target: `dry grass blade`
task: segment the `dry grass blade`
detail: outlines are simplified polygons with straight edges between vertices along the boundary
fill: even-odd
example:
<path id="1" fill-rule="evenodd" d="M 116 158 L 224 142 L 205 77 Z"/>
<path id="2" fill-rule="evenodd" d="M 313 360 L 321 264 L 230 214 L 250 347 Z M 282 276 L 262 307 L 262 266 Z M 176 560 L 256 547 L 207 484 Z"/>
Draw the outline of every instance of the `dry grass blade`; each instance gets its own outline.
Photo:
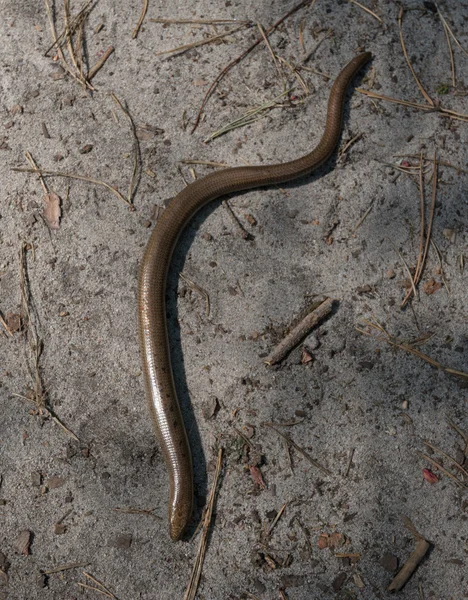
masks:
<path id="1" fill-rule="evenodd" d="M 272 532 L 274 528 L 283 514 L 285 510 L 288 503 L 287 502 L 283 504 L 283 505 L 278 512 L 269 528 L 268 529 L 266 533 L 267 536 L 271 535 Z"/>
<path id="2" fill-rule="evenodd" d="M 48 176 L 61 177 L 79 180 L 95 184 L 104 187 L 114 194 L 117 198 L 126 204 L 134 211 L 134 206 L 114 187 L 100 180 L 81 175 L 56 171 L 50 171 L 41 169 L 38 171 L 35 169 L 31 168 L 13 167 L 11 170 L 18 172 L 33 173 L 39 174 L 43 176 Z"/>
<path id="3" fill-rule="evenodd" d="M 259 106 L 248 110 L 246 113 L 222 127 L 204 139 L 204 143 L 207 143 L 216 138 L 230 131 L 250 124 L 266 116 L 266 111 L 279 107 L 277 103 L 279 99 L 290 93 L 293 90 L 286 90 L 274 98 Z"/>
<path id="4" fill-rule="evenodd" d="M 136 26 L 135 27 L 132 33 L 132 38 L 135 39 L 138 35 L 140 29 L 142 25 L 147 12 L 148 6 L 148 0 L 143 0 L 143 4 L 141 14 Z"/>
<path id="5" fill-rule="evenodd" d="M 189 164 L 202 165 L 211 167 L 216 168 L 228 168 L 230 165 L 226 163 L 221 163 L 210 161 L 206 161 L 194 159 L 184 159 L 180 161 L 183 164 Z"/>
<path id="6" fill-rule="evenodd" d="M 376 199 L 372 200 L 369 206 L 363 215 L 353 229 L 352 232 L 353 236 L 355 234 L 358 228 L 359 228 L 370 213 L 374 205 L 375 200 Z"/>
<path id="7" fill-rule="evenodd" d="M 468 472 L 452 457 L 436 446 L 432 444 L 428 441 L 424 439 L 424 444 L 445 458 L 454 465 L 454 467 L 460 471 L 463 475 L 464 477 L 468 478 Z"/>
<path id="8" fill-rule="evenodd" d="M 365 90 L 361 88 L 356 88 L 356 91 L 371 98 L 378 99 L 405 106 L 428 112 L 435 112 L 440 116 L 457 120 L 460 120 L 464 122 L 468 122 L 468 114 L 461 113 L 447 109 L 441 106 L 436 107 L 428 104 L 421 104 L 409 101 L 402 100 L 377 93 L 369 90 Z"/>
<path id="9" fill-rule="evenodd" d="M 166 24 L 223 24 L 234 23 L 246 25 L 248 24 L 252 24 L 252 22 L 248 20 L 228 19 L 176 19 L 154 18 L 150 18 L 149 21 L 152 22 Z"/>
<path id="10" fill-rule="evenodd" d="M 86 584 L 79 583 L 77 584 L 81 586 L 98 592 L 106 596 L 115 600 L 118 600 L 111 590 L 93 576 L 87 572 L 83 572 L 83 575 L 99 587 L 93 587 Z"/>
<path id="11" fill-rule="evenodd" d="M 74 563 L 69 563 L 57 566 L 57 567 L 51 569 L 43 570 L 41 568 L 41 573 L 45 575 L 48 575 L 64 571 L 87 566 L 88 563 L 82 562 L 78 562 Z"/>
<path id="12" fill-rule="evenodd" d="M 141 155 L 140 146 L 135 123 L 130 113 L 114 93 L 110 94 L 114 101 L 129 121 L 133 137 L 133 169 L 128 191 L 127 200 L 128 203 L 133 206 L 133 199 L 140 173 L 139 172 L 139 168 L 141 171 Z"/>
<path id="13" fill-rule="evenodd" d="M 456 88 L 456 78 L 454 58 L 450 36 L 450 32 L 444 20 L 442 20 L 443 27 L 447 42 L 449 53 L 451 68 L 452 82 L 452 86 Z"/>
<path id="14" fill-rule="evenodd" d="M 383 23 L 383 19 L 371 10 L 356 0 L 349 0 L 350 3 L 354 4 L 372 16 L 381 23 Z"/>
<path id="15" fill-rule="evenodd" d="M 458 479 L 456 476 L 446 469 L 439 463 L 427 455 L 422 452 L 418 451 L 416 452 L 430 463 L 434 467 L 439 470 L 455 482 L 458 486 L 468 490 L 468 485 Z"/>
<path id="16" fill-rule="evenodd" d="M 389 240 L 393 247 L 395 251 L 399 256 L 402 261 L 405 268 L 408 274 L 410 280 L 411 286 L 411 290 L 415 297 L 417 296 L 416 285 L 415 280 L 407 263 L 401 253 L 391 240 L 389 238 Z M 402 304 L 403 307 L 406 300 L 406 298 Z"/>
<path id="17" fill-rule="evenodd" d="M 13 337 L 14 337 L 13 333 L 6 322 L 1 314 L 0 315 L 0 322 L 4 328 L 8 336 Z"/>
<path id="18" fill-rule="evenodd" d="M 302 455 L 307 460 L 315 467 L 328 476 L 332 476 L 332 473 L 315 460 L 305 451 L 298 445 L 288 436 L 284 434 L 275 427 L 271 425 L 265 423 L 265 425 L 272 429 L 284 439 L 286 440 L 286 442 Z"/>
<path id="19" fill-rule="evenodd" d="M 436 4 L 438 14 L 444 26 L 450 34 L 452 38 L 457 45 L 463 53 L 467 56 L 468 56 L 468 52 L 465 50 L 456 37 L 452 31 L 446 20 L 442 14 L 437 4 L 438 3 L 434 3 Z"/>
<path id="20" fill-rule="evenodd" d="M 399 32 L 401 45 L 407 63 L 419 89 L 429 105 L 434 106 L 434 103 L 425 90 L 417 76 L 409 59 L 404 40 L 403 35 L 402 29 L 402 25 L 404 10 L 402 6 L 400 9 L 398 19 Z"/>
<path id="21" fill-rule="evenodd" d="M 263 37 L 260 37 L 246 50 L 240 55 L 229 63 L 217 76 L 214 80 L 205 94 L 198 112 L 193 126 L 191 132 L 192 134 L 197 128 L 202 114 L 206 104 L 219 83 L 233 67 L 239 63 L 263 41 Z M 316 0 L 303 0 L 284 15 L 272 26 L 265 31 L 265 35 L 268 36 L 284 22 L 290 16 L 305 6 L 310 4 L 313 6 Z"/>
<path id="22" fill-rule="evenodd" d="M 442 365 L 437 361 L 429 356 L 416 349 L 414 344 L 404 343 L 394 338 L 386 331 L 384 327 L 375 321 L 370 321 L 363 319 L 363 324 L 368 327 L 371 331 L 356 327 L 357 331 L 380 341 L 385 341 L 392 346 L 401 349 L 418 357 L 438 369 L 439 369 L 448 374 L 464 380 L 468 382 L 468 373 L 449 368 Z M 381 332 L 384 337 L 376 337 L 372 332 L 372 330 Z"/>
<path id="23" fill-rule="evenodd" d="M 217 465 L 212 487 L 205 514 L 203 521 L 202 533 L 196 559 L 193 567 L 191 577 L 186 591 L 182 600 L 194 600 L 196 595 L 202 571 L 207 545 L 208 538 L 216 496 L 219 479 L 223 461 L 223 448 L 219 448 L 218 454 Z"/>
<path id="24" fill-rule="evenodd" d="M 240 30 L 245 28 L 247 25 L 243 24 L 226 32 L 219 34 L 188 44 L 183 45 L 172 49 L 158 52 L 155 53 L 155 56 L 158 56 L 166 54 L 181 53 L 193 48 L 208 44 L 233 34 Z"/>
<path id="25" fill-rule="evenodd" d="M 222 204 L 234 225 L 237 232 L 240 237 L 246 240 L 252 239 L 249 232 L 245 229 L 235 214 L 232 208 L 227 200 L 222 200 Z"/>

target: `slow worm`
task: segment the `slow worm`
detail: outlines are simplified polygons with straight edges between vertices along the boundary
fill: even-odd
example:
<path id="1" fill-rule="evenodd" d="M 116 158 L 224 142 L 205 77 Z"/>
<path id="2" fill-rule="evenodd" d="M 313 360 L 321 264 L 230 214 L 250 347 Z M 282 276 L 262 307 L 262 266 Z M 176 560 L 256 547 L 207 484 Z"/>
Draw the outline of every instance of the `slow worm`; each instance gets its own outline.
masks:
<path id="1" fill-rule="evenodd" d="M 140 270 L 138 308 L 140 341 L 146 390 L 151 416 L 169 474 L 170 488 L 169 515 L 170 537 L 178 541 L 191 517 L 193 497 L 193 481 L 191 453 L 175 389 L 170 357 L 165 302 L 167 274 L 174 248 L 182 231 L 197 211 L 209 202 L 230 193 L 272 184 L 279 184 L 308 174 L 326 161 L 336 148 L 341 134 L 343 110 L 347 88 L 356 74 L 371 58 L 371 53 L 365 52 L 353 58 L 337 77 L 330 92 L 325 130 L 319 143 L 311 153 L 293 161 L 275 165 L 231 168 L 213 173 L 190 184 L 173 199 L 157 222 L 146 248 Z"/>

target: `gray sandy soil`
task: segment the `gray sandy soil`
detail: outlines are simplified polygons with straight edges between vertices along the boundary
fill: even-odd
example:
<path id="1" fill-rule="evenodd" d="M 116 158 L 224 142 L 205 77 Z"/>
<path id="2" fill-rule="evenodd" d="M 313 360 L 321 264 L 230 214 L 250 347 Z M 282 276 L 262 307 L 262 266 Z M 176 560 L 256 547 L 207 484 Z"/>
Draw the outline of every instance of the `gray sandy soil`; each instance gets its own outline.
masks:
<path id="1" fill-rule="evenodd" d="M 466 372 L 468 341 L 466 292 L 468 123 L 439 113 L 373 99 L 354 91 L 347 99 L 341 148 L 358 135 L 340 159 L 336 156 L 313 175 L 290 184 L 238 194 L 229 202 L 251 239 L 243 239 L 219 200 L 191 221 L 176 250 L 169 282 L 168 313 L 175 378 L 193 452 L 196 496 L 192 534 L 212 485 L 218 447 L 226 450 L 198 599 L 386 599 L 395 568 L 405 562 L 417 544 L 401 517 L 407 516 L 432 548 L 398 597 L 408 600 L 458 600 L 468 597 L 468 481 L 441 450 L 467 469 L 467 441 L 448 424 L 448 418 L 468 436 L 467 380 L 453 377 L 416 356 L 360 331 L 363 319 L 376 321 L 401 342 L 422 341 L 416 348 L 445 367 Z M 136 303 L 138 266 L 159 210 L 193 178 L 212 172 L 213 167 L 181 163 L 187 158 L 233 165 L 279 163 L 309 152 L 322 134 L 331 82 L 319 72 L 334 76 L 359 50 L 370 50 L 375 58 L 354 84 L 390 97 L 425 103 L 405 60 L 399 40 L 397 3 L 381 0 L 364 0 L 383 22 L 349 1 L 318 0 L 294 13 L 269 38 L 274 53 L 299 69 L 309 95 L 287 66 L 276 65 L 263 42 L 227 74 L 209 100 L 197 131 L 189 133 L 202 100 L 216 74 L 260 36 L 256 25 L 176 56 L 155 54 L 230 29 L 235 25 L 161 25 L 150 18 L 244 18 L 267 28 L 296 5 L 291 0 L 170 2 L 150 0 L 145 22 L 136 40 L 131 37 L 143 3 L 97 1 L 84 26 L 86 63 L 94 65 L 110 45 L 116 49 L 92 81 L 95 91 L 87 92 L 54 61 L 47 15 L 42 2 L 0 0 L 1 129 L 0 134 L 0 312 L 12 334 L 0 325 L 0 460 L 0 598 L 66 600 L 103 598 L 83 570 L 104 584 L 119 600 L 181 600 L 198 548 L 198 540 L 171 543 L 167 529 L 168 479 L 145 402 L 138 343 Z M 453 88 L 446 36 L 433 2 L 406 1 L 403 31 L 409 57 L 434 105 L 467 114 L 467 56 L 452 42 L 457 78 Z M 133 212 L 105 187 L 67 178 L 47 178 L 47 185 L 62 198 L 60 228 L 51 232 L 44 219 L 43 190 L 37 177 L 11 168 L 27 166 L 27 151 L 42 169 L 78 174 L 104 181 L 126 194 L 133 170 L 133 138 L 128 119 L 112 100 L 113 92 L 134 118 L 142 154 Z M 401 311 L 409 270 L 416 266 L 420 240 L 419 169 L 411 175 L 387 164 L 418 165 L 420 151 L 463 170 L 440 164 L 430 246 L 416 301 Z M 279 367 L 267 367 L 263 360 L 317 295 L 340 300 L 332 315 L 313 332 Z M 204 144 L 202 140 L 225 124 L 286 91 L 295 90 L 258 121 Z M 468 2 L 449 0 L 438 5 L 461 44 L 467 49 Z M 21 397 L 35 398 L 34 331 L 43 346 L 38 368 L 49 413 Z M 291 424 L 279 429 L 332 473 L 329 477 L 313 466 L 264 422 Z M 209 294 L 212 312 L 206 316 L 204 299 L 177 275 L 182 271 Z M 426 163 L 426 220 L 430 212 L 432 164 Z M 30 321 L 21 300 L 21 248 Z M 262 490 L 247 467 L 257 464 L 266 485 Z M 56 2 L 58 32 L 63 30 L 63 2 Z M 287 506 L 269 536 L 264 536 L 283 504 Z M 42 573 L 72 563 L 82 565 L 48 575 Z M 52 418 L 52 414 L 77 436 L 77 442 Z M 432 465 L 421 453 L 442 465 L 454 478 Z M 432 485 L 423 475 L 427 468 L 438 478 Z M 21 315 L 23 327 L 17 331 L 14 315 Z M 322 549 L 324 541 L 344 544 Z M 72 15 L 82 6 L 72 2 Z"/>

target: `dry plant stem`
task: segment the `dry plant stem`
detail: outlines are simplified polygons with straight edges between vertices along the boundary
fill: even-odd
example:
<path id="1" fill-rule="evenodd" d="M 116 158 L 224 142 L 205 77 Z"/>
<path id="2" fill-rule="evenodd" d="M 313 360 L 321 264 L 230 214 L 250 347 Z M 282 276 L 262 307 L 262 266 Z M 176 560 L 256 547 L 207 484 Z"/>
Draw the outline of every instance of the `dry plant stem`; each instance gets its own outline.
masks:
<path id="1" fill-rule="evenodd" d="M 434 112 L 441 116 L 463 121 L 464 122 L 468 122 L 468 114 L 461 113 L 444 108 L 440 106 L 437 107 L 426 104 L 421 104 L 409 101 L 398 99 L 380 94 L 369 90 L 365 90 L 361 88 L 356 88 L 356 91 L 368 96 L 368 97 L 382 100 L 410 107 L 428 112 Z"/>
<path id="2" fill-rule="evenodd" d="M 403 7 L 400 7 L 398 19 L 399 30 L 400 40 L 402 48 L 406 61 L 415 80 L 418 87 L 428 104 L 434 107 L 434 102 L 429 96 L 423 87 L 414 70 L 408 56 L 403 36 L 402 27 L 402 23 L 404 11 Z"/>
<path id="3" fill-rule="evenodd" d="M 26 159 L 27 159 L 31 166 L 38 175 L 38 177 L 42 186 L 44 193 L 44 194 L 48 194 L 49 190 L 46 184 L 44 179 L 40 173 L 40 171 L 30 152 L 26 151 L 25 154 Z"/>
<path id="4" fill-rule="evenodd" d="M 381 23 L 383 23 L 383 22 L 382 18 L 378 16 L 378 15 L 368 8 L 360 3 L 356 0 L 349 0 L 349 2 L 354 4 L 372 16 Z"/>
<path id="5" fill-rule="evenodd" d="M 436 446 L 432 444 L 428 441 L 424 439 L 424 444 L 445 458 L 454 465 L 454 467 L 460 471 L 463 475 L 464 477 L 468 478 L 468 473 L 456 460 Z"/>
<path id="6" fill-rule="evenodd" d="M 8 336 L 13 337 L 14 337 L 12 332 L 10 328 L 8 326 L 1 314 L 0 315 L 0 322 L 4 328 Z"/>
<path id="7" fill-rule="evenodd" d="M 452 473 L 446 469 L 439 463 L 427 455 L 419 451 L 416 452 L 421 456 L 437 469 L 443 473 L 448 477 L 454 481 L 460 488 L 468 489 L 468 485 L 461 481 Z"/>
<path id="8" fill-rule="evenodd" d="M 223 200 L 222 203 L 233 223 L 237 232 L 239 236 L 246 240 L 250 239 L 250 235 L 245 229 L 238 219 L 227 200 Z"/>
<path id="9" fill-rule="evenodd" d="M 264 424 L 274 430 L 277 433 L 291 446 L 303 456 L 307 460 L 315 467 L 325 474 L 331 477 L 332 473 L 324 467 L 310 456 L 310 455 L 294 442 L 291 438 L 284 434 L 275 427 L 267 424 Z"/>
<path id="10" fill-rule="evenodd" d="M 263 37 L 260 37 L 245 51 L 235 59 L 228 64 L 217 76 L 210 86 L 203 99 L 193 126 L 191 132 L 193 135 L 199 124 L 202 113 L 208 100 L 219 83 L 230 70 L 241 61 L 257 46 L 263 41 Z M 272 26 L 265 31 L 266 36 L 270 35 L 280 24 L 293 14 L 308 4 L 314 4 L 316 0 L 303 0 L 282 17 Z"/>
<path id="11" fill-rule="evenodd" d="M 207 541 L 211 523 L 214 505 L 216 497 L 217 489 L 223 461 L 223 448 L 220 448 L 218 452 L 217 466 L 211 491 L 204 519 L 201 537 L 196 559 L 192 571 L 191 577 L 186 591 L 183 600 L 194 600 L 196 595 L 202 571 L 207 545 Z"/>
<path id="12" fill-rule="evenodd" d="M 250 109 L 245 113 L 231 122 L 214 132 L 204 139 L 204 143 L 207 143 L 216 138 L 224 134 L 237 128 L 243 127 L 263 118 L 262 112 L 279 106 L 277 103 L 278 100 L 291 92 L 293 90 L 286 90 L 277 96 L 263 104 L 257 107 Z"/>
<path id="13" fill-rule="evenodd" d="M 105 63 L 115 50 L 113 46 L 110 46 L 104 53 L 98 62 L 89 70 L 87 78 L 90 82 L 94 77 L 104 65 Z"/>
<path id="14" fill-rule="evenodd" d="M 139 140 L 137 135 L 135 123 L 127 108 L 123 105 L 116 95 L 112 92 L 111 96 L 114 101 L 127 118 L 130 124 L 133 137 L 133 171 L 128 191 L 127 200 L 130 205 L 133 205 L 133 198 L 138 177 L 141 160 Z"/>
<path id="15" fill-rule="evenodd" d="M 434 359 L 416 349 L 413 345 L 402 343 L 392 337 L 380 324 L 365 320 L 362 320 L 364 324 L 372 329 L 379 331 L 385 335 L 384 341 L 385 341 L 392 346 L 399 348 L 420 358 L 432 366 L 458 378 L 468 381 L 468 374 L 442 365 Z M 358 328 L 356 329 L 361 333 L 373 337 L 374 337 L 371 332 Z M 375 338 L 379 341 L 383 341 L 383 338 Z"/>
<path id="16" fill-rule="evenodd" d="M 285 358 L 292 349 L 320 322 L 331 312 L 333 305 L 337 300 L 330 298 L 326 298 L 316 309 L 311 312 L 296 326 L 292 329 L 288 335 L 284 338 L 264 361 L 268 365 L 273 365 L 278 363 Z"/>
<path id="17" fill-rule="evenodd" d="M 452 86 L 456 88 L 456 77 L 455 66 L 452 47 L 450 36 L 450 33 L 444 20 L 442 20 L 442 21 L 444 32 L 446 36 L 449 53 L 451 68 L 452 82 Z"/>
<path id="18" fill-rule="evenodd" d="M 70 563 L 61 565 L 51 569 L 45 570 L 41 570 L 41 574 L 48 575 L 64 571 L 87 566 L 88 563 L 82 562 L 77 562 L 75 563 Z"/>
<path id="19" fill-rule="evenodd" d="M 64 12 L 65 32 L 65 36 L 68 48 L 68 52 L 77 73 L 81 74 L 82 71 L 78 63 L 73 44 L 73 40 L 70 25 L 70 13 L 69 0 L 64 0 Z M 80 81 L 86 89 L 86 80 Z"/>
<path id="20" fill-rule="evenodd" d="M 269 536 L 272 532 L 274 528 L 283 514 L 288 503 L 287 502 L 283 504 L 283 505 L 278 512 L 268 530 L 267 529 L 266 535 Z"/>
<path id="21" fill-rule="evenodd" d="M 102 583 L 93 576 L 87 572 L 83 572 L 83 575 L 95 583 L 100 588 L 92 588 L 90 589 L 94 589 L 102 594 L 114 599 L 117 600 L 117 597 Z"/>
<path id="22" fill-rule="evenodd" d="M 418 261 L 413 284 L 413 288 L 419 283 L 423 272 L 429 247 L 435 210 L 437 183 L 437 165 L 436 154 L 434 154 L 433 164 L 432 187 L 432 193 L 430 213 L 427 232 L 424 231 L 425 226 L 424 217 L 424 187 L 422 166 L 423 162 L 421 153 L 420 189 L 421 191 L 421 233 L 420 252 L 418 257 Z M 403 308 L 411 297 L 411 293 L 409 292 L 403 301 L 401 307 Z M 415 296 L 416 298 L 416 290 L 413 289 Z"/>
<path id="23" fill-rule="evenodd" d="M 402 568 L 392 581 L 386 591 L 398 591 L 402 589 L 426 554 L 430 547 L 430 543 L 423 539 L 421 539 L 417 542 L 416 547 Z"/>
<path id="24" fill-rule="evenodd" d="M 67 61 L 63 52 L 57 36 L 55 25 L 51 9 L 49 5 L 48 0 L 44 0 L 49 21 L 53 40 L 53 44 L 52 47 L 57 46 L 57 52 L 63 67 L 71 77 L 77 81 L 81 84 L 83 84 L 83 80 L 76 74 L 75 74 L 70 66 Z M 94 90 L 93 86 L 86 81 L 86 87 L 91 90 Z M 59 37 L 63 37 L 65 35 L 65 31 L 64 33 Z M 47 54 L 49 50 L 45 53 Z"/>
<path id="25" fill-rule="evenodd" d="M 230 166 L 226 163 L 220 163 L 212 161 L 206 161 L 194 159 L 186 159 L 179 161 L 183 164 L 190 164 L 203 165 L 215 168 L 226 168 Z"/>
<path id="26" fill-rule="evenodd" d="M 141 14 L 136 26 L 135 27 L 132 33 L 132 38 L 135 39 L 138 35 L 140 29 L 142 25 L 147 12 L 148 6 L 148 0 L 143 0 L 143 4 Z"/>
<path id="27" fill-rule="evenodd" d="M 152 22 L 166 24 L 225 24 L 230 23 L 245 24 L 252 24 L 250 20 L 225 19 L 174 19 L 154 18 L 150 18 L 149 21 Z"/>
<path id="28" fill-rule="evenodd" d="M 134 211 L 134 206 L 114 187 L 102 181 L 80 175 L 56 171 L 38 170 L 31 168 L 14 167 L 10 170 L 17 172 L 36 173 L 45 176 L 54 176 L 80 180 L 99 185 L 104 187 L 114 194 L 117 198 L 129 206 Z"/>
<path id="29" fill-rule="evenodd" d="M 447 418 L 447 421 L 450 427 L 452 427 L 463 439 L 465 443 L 465 447 L 464 452 L 465 456 L 468 456 L 468 434 L 464 433 L 451 419 Z"/>
<path id="30" fill-rule="evenodd" d="M 173 53 L 181 53 L 193 48 L 208 44 L 228 36 L 246 27 L 246 25 L 244 24 L 226 32 L 188 44 L 183 45 L 172 49 L 158 52 L 155 53 L 155 57 L 156 56 Z"/>
<path id="31" fill-rule="evenodd" d="M 207 291 L 205 290 L 186 276 L 182 271 L 179 275 L 187 284 L 191 289 L 197 292 L 204 298 L 205 302 L 205 314 L 207 318 L 209 318 L 211 309 L 210 308 L 210 297 Z"/>
<path id="32" fill-rule="evenodd" d="M 458 40 L 453 33 L 445 18 L 443 16 L 437 4 L 438 3 L 435 3 L 438 13 L 439 17 L 449 32 L 454 41 L 463 53 L 468 56 L 468 52 L 463 48 Z"/>
<path id="33" fill-rule="evenodd" d="M 415 299 L 416 297 L 416 291 L 415 287 L 419 280 L 422 259 L 424 251 L 425 227 L 425 204 L 423 167 L 424 163 L 424 159 L 422 150 L 420 154 L 419 177 L 420 203 L 420 214 L 421 218 L 420 235 L 420 243 L 417 264 L 414 279 L 410 275 L 412 286 L 401 304 L 402 309 L 410 299 L 413 292 Z"/>

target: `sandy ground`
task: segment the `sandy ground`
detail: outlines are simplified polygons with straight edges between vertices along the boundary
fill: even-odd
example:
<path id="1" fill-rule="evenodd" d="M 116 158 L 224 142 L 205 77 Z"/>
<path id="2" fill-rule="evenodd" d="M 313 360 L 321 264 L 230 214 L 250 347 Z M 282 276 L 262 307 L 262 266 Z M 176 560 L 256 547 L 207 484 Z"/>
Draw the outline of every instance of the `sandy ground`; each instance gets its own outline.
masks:
<path id="1" fill-rule="evenodd" d="M 348 96 L 341 148 L 357 136 L 340 159 L 335 158 L 313 175 L 283 188 L 259 189 L 230 198 L 231 206 L 251 238 L 243 239 L 219 200 L 201 212 L 188 227 L 178 247 L 170 276 L 168 308 L 175 375 L 194 456 L 196 488 L 195 526 L 212 484 L 218 448 L 223 446 L 225 457 L 198 599 L 386 599 L 395 568 L 406 561 L 417 543 L 401 517 L 407 516 L 432 548 L 399 596 L 409 600 L 457 600 L 467 597 L 468 497 L 459 466 L 467 463 L 466 440 L 449 425 L 448 418 L 468 435 L 467 383 L 390 344 L 359 332 L 363 319 L 374 319 L 401 342 L 425 341 L 415 347 L 445 367 L 465 371 L 468 345 L 466 299 L 468 123 L 437 113 L 377 100 L 354 92 Z M 248 19 L 267 28 L 296 5 L 291 0 L 170 2 L 150 0 L 146 20 L 136 40 L 131 35 L 141 11 L 141 2 L 97 1 L 83 28 L 86 63 L 94 65 L 110 45 L 115 51 L 92 81 L 95 91 L 87 92 L 55 62 L 47 16 L 42 2 L 0 0 L 1 119 L 0 142 L 0 311 L 12 335 L 2 326 L 0 351 L 2 416 L 0 428 L 0 597 L 14 600 L 100 598 L 103 594 L 78 584 L 98 587 L 83 571 L 101 581 L 119 600 L 165 600 L 183 598 L 199 540 L 171 543 L 167 531 L 167 476 L 145 404 L 136 326 L 137 269 L 158 210 L 193 177 L 185 158 L 236 165 L 281 162 L 309 152 L 322 132 L 331 82 L 318 73 L 333 77 L 359 50 L 370 50 L 375 58 L 355 84 L 387 96 L 426 104 L 405 61 L 399 40 L 397 4 L 366 0 L 382 22 L 350 2 L 324 0 L 302 7 L 269 37 L 274 54 L 297 66 L 309 95 L 287 67 L 276 66 L 264 43 L 230 71 L 210 98 L 197 131 L 189 133 L 204 95 L 218 72 L 260 36 L 256 25 L 176 56 L 155 54 L 233 28 L 234 24 L 162 26 L 151 17 Z M 467 114 L 467 56 L 453 43 L 457 80 L 453 89 L 446 35 L 433 3 L 406 2 L 403 31 L 410 59 L 434 105 Z M 133 200 L 134 211 L 104 187 L 73 179 L 47 178 L 50 189 L 61 197 L 60 228 L 51 232 L 44 219 L 43 189 L 35 176 L 11 168 L 27 166 L 27 151 L 42 169 L 85 175 L 117 187 L 125 195 L 132 175 L 134 146 L 129 121 L 113 100 L 111 92 L 128 108 L 137 128 L 142 166 Z M 409 269 L 415 269 L 420 241 L 419 169 L 404 173 L 388 163 L 418 166 L 420 153 L 466 170 L 439 165 L 431 241 L 416 301 L 401 311 Z M 277 368 L 266 367 L 264 358 L 317 294 L 340 300 L 333 314 L 318 329 Z M 286 89 L 295 91 L 261 119 L 204 145 L 205 137 L 246 112 L 279 96 Z M 451 0 L 438 5 L 461 44 L 467 49 L 468 3 Z M 38 366 L 48 413 L 21 397 L 34 398 L 36 371 L 32 351 L 35 340 L 43 344 Z M 290 424 L 279 429 L 332 473 L 323 475 L 264 422 Z M 204 299 L 177 276 L 182 271 L 209 294 L 212 312 L 206 316 Z M 430 215 L 432 163 L 426 163 L 426 221 Z M 256 456 L 266 487 L 262 490 L 248 471 Z M 57 31 L 63 31 L 63 5 L 57 1 Z M 198 178 L 212 171 L 212 166 L 192 165 Z M 430 484 L 422 470 L 430 468 L 439 481 Z M 53 415 L 77 436 L 77 442 L 53 419 Z M 21 290 L 28 296 L 30 323 L 22 299 Z M 73 568 L 46 575 L 46 571 L 72 564 Z M 287 505 L 269 535 L 274 516 Z M 443 466 L 452 478 L 421 455 Z"/>

